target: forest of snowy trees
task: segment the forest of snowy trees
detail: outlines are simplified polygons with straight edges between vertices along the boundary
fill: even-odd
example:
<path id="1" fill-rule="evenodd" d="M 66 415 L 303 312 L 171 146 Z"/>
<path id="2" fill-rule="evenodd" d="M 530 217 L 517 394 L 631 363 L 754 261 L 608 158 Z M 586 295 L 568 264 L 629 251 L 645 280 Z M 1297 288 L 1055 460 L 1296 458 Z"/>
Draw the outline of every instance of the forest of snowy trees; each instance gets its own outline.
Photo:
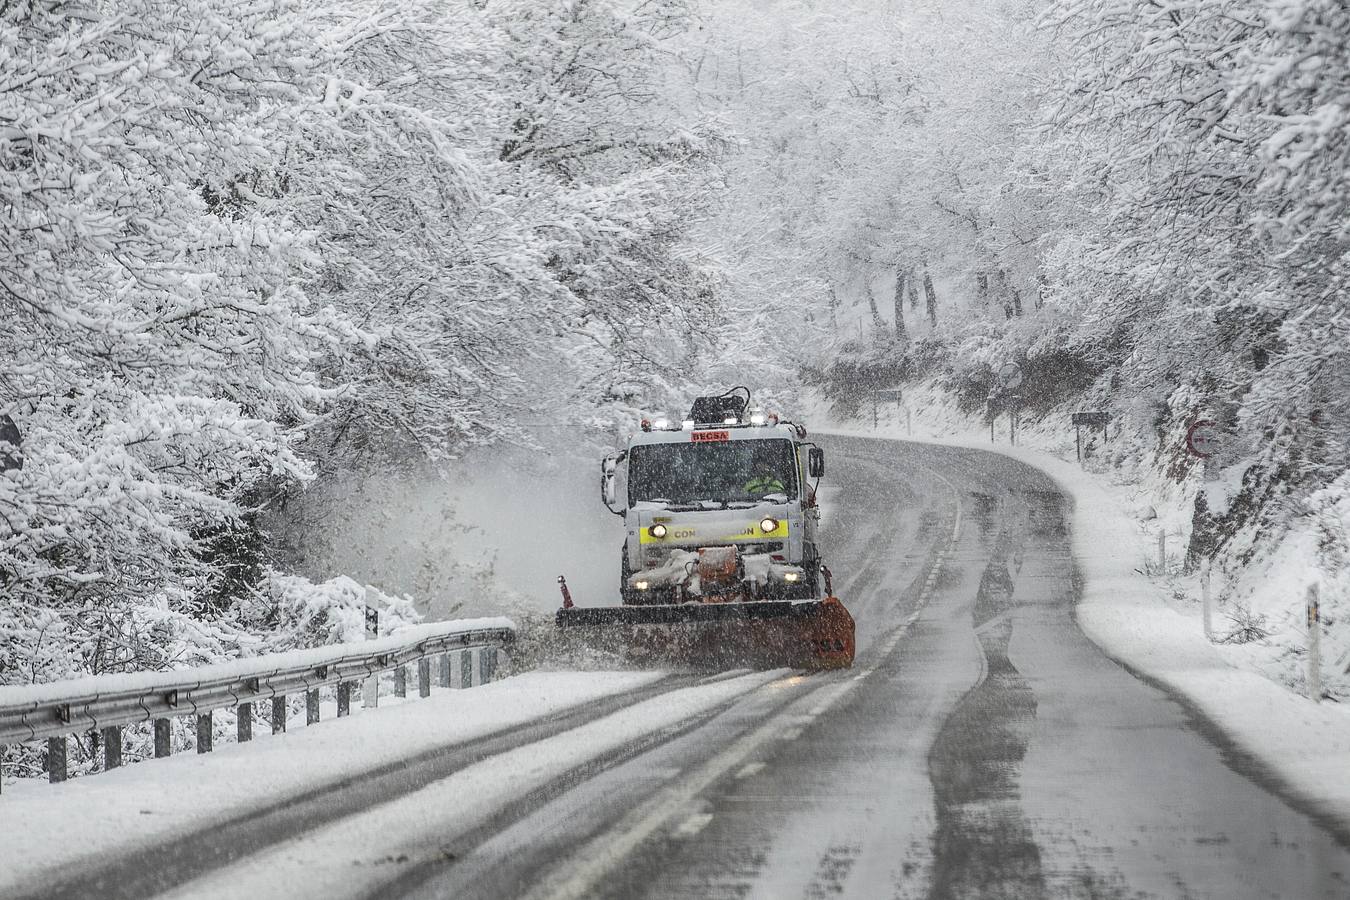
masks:
<path id="1" fill-rule="evenodd" d="M 21 437 L 0 477 L 0 684 L 186 664 L 318 639 L 258 513 L 333 473 L 419 461 L 448 466 L 469 446 L 519 437 L 518 426 L 553 408 L 596 423 L 630 421 L 637 409 L 675 407 L 692 386 L 755 377 L 769 395 L 807 379 L 847 406 L 874 386 L 927 377 L 977 409 L 1002 362 L 1021 364 L 1031 413 L 1087 399 L 1137 435 L 1175 435 L 1200 414 L 1223 423 L 1242 489 L 1229 508 L 1201 510 L 1217 544 L 1249 525 L 1313 515 L 1326 531 L 1322 563 L 1347 595 L 1350 414 L 1350 11 L 1341 0 L 964 0 L 958 3 L 648 0 L 181 0 L 10 0 L 0 4 L 0 406 Z M 1184 469 L 1184 460 L 1163 454 L 1150 465 Z"/>
<path id="2" fill-rule="evenodd" d="M 665 44 L 689 25 L 682 3 L 400 3 L 311 0 L 19 2 L 0 5 L 0 394 L 0 409 L 21 435 L 22 465 L 0 476 L 0 683 L 174 665 L 249 651 L 251 634 L 286 631 L 257 510 L 328 471 L 449 457 L 471 443 L 499 439 L 522 412 L 552 403 L 600 410 L 663 391 L 663 369 L 697 351 L 697 322 L 715 316 L 710 276 L 681 236 L 703 202 L 725 138 L 682 111 Z"/>
<path id="3" fill-rule="evenodd" d="M 1016 363 L 1026 378 L 1020 392 L 1027 418 L 1089 408 L 1112 414 L 1115 464 L 1194 496 L 1188 563 L 1211 557 L 1243 592 L 1252 592 L 1292 527 L 1316 546 L 1308 560 L 1338 623 L 1350 592 L 1350 106 L 1350 8 L 1337 0 L 1058 0 L 1049 2 L 943 4 L 895 15 L 891 29 L 861 28 L 846 15 L 824 14 L 812 38 L 836 28 L 865 52 L 840 57 L 816 102 L 835 111 L 845 133 L 814 132 L 817 156 L 782 193 L 806 198 L 816 212 L 792 222 L 794 245 L 814 254 L 832 295 L 849 295 L 858 312 L 810 374 L 847 411 L 877 385 L 917 382 L 940 386 L 974 417 L 997 413 L 997 370 Z M 1278 643 L 1282 669 L 1295 673 L 1302 644 L 1301 585 L 1283 585 L 1281 605 L 1265 625 L 1288 632 Z M 1218 422 L 1222 449 L 1206 470 L 1183 450 L 1186 429 L 1201 419 Z"/>

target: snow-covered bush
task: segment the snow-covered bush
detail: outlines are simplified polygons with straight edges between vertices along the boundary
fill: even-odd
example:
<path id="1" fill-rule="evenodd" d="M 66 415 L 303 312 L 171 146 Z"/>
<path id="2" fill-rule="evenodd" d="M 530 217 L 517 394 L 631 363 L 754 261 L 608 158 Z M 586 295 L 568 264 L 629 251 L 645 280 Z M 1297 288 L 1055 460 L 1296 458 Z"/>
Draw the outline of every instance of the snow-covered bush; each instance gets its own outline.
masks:
<path id="1" fill-rule="evenodd" d="M 411 598 L 386 594 L 370 586 L 365 586 L 346 576 L 339 576 L 318 584 L 300 576 L 272 573 L 267 580 L 266 590 L 244 605 L 240 624 L 260 638 L 250 649 L 250 655 L 363 640 L 366 636 L 365 614 L 368 607 L 378 610 L 379 636 L 387 636 L 422 620 Z"/>

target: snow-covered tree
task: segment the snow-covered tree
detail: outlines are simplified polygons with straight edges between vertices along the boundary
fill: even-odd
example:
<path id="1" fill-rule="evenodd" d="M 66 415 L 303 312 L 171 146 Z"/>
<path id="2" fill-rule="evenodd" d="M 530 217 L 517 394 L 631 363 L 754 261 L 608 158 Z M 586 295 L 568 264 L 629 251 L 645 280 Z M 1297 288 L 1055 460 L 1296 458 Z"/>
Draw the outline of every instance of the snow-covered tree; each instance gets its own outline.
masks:
<path id="1" fill-rule="evenodd" d="M 201 612 L 229 573 L 212 563 L 247 514 L 249 492 L 261 479 L 304 477 L 307 467 L 293 447 L 294 431 L 326 398 L 312 364 L 339 342 L 344 327 L 298 291 L 292 271 L 307 254 L 303 237 L 284 217 L 248 200 L 240 175 L 271 167 L 265 120 L 278 106 L 293 102 L 307 38 L 285 24 L 295 9 L 283 1 L 98 4 L 31 2 L 7 3 L 0 12 L 0 316 L 0 404 L 22 431 L 23 467 L 0 474 L 0 680 L 166 665 L 185 652 L 184 617 Z"/>
<path id="2" fill-rule="evenodd" d="M 312 102 L 297 109 L 282 164 L 262 186 L 311 231 L 323 263 L 308 284 L 314 294 L 360 323 L 374 340 L 330 367 L 329 375 L 349 388 L 316 439 L 349 463 L 352 449 L 385 461 L 411 449 L 437 460 L 475 441 L 493 439 L 565 400 L 591 409 L 687 360 L 699 320 L 713 315 L 708 280 L 681 241 L 715 143 L 667 97 L 665 45 L 688 17 L 677 4 L 643 4 L 633 10 L 607 0 L 574 3 L 408 4 L 318 3 L 310 13 L 322 39 Z"/>

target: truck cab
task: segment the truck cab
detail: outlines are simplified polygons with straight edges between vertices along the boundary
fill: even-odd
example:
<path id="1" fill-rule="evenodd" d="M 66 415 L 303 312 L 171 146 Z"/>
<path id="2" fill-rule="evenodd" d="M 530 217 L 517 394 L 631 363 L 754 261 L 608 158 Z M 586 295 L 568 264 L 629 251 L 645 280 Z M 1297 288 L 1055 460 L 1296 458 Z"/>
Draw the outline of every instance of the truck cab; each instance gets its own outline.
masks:
<path id="1" fill-rule="evenodd" d="M 664 418 L 643 419 L 641 430 L 631 435 L 624 450 L 602 461 L 602 498 L 609 509 L 624 519 L 626 532 L 621 561 L 621 593 L 624 605 L 680 603 L 689 584 L 669 571 L 714 548 L 735 547 L 734 560 L 757 599 L 813 599 L 821 596 L 821 560 L 816 538 L 819 516 L 815 490 L 824 470 L 824 452 L 806 439 L 806 427 L 749 407 L 749 392 L 741 387 L 719 397 L 698 398 L 688 417 L 676 423 Z"/>

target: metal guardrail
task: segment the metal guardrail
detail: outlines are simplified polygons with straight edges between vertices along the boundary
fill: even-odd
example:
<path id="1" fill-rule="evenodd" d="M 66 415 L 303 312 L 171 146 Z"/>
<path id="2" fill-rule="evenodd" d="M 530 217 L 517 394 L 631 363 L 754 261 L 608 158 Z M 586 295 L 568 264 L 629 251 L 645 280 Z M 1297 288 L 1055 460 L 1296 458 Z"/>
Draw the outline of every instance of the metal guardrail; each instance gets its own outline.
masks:
<path id="1" fill-rule="evenodd" d="M 0 746 L 47 739 L 48 780 L 58 782 L 67 779 L 66 740 L 72 734 L 96 730 L 103 732 L 105 770 L 122 765 L 121 726 L 152 720 L 156 758 L 170 755 L 170 718 L 196 715 L 197 753 L 211 751 L 213 734 L 212 711 L 237 707 L 238 741 L 251 741 L 255 702 L 271 700 L 271 733 L 285 732 L 288 695 L 305 693 L 308 725 L 319 721 L 319 687 L 337 685 L 338 717 L 349 714 L 352 687 L 391 670 L 395 676 L 395 696 L 406 695 L 406 666 L 417 664 L 419 696 L 430 695 L 432 657 L 439 657 L 438 678 L 441 687 L 451 687 L 451 653 L 460 655 L 460 686 L 469 687 L 473 682 L 472 651 L 478 649 L 478 684 L 490 681 L 497 667 L 497 651 L 513 642 L 516 628 L 508 622 L 495 627 L 464 627 L 464 622 L 414 627 L 402 642 L 399 635 L 361 644 L 344 644 L 183 670 L 134 676 L 91 677 L 65 682 L 0 689 Z M 367 695 L 366 706 L 378 704 L 378 688 Z"/>

